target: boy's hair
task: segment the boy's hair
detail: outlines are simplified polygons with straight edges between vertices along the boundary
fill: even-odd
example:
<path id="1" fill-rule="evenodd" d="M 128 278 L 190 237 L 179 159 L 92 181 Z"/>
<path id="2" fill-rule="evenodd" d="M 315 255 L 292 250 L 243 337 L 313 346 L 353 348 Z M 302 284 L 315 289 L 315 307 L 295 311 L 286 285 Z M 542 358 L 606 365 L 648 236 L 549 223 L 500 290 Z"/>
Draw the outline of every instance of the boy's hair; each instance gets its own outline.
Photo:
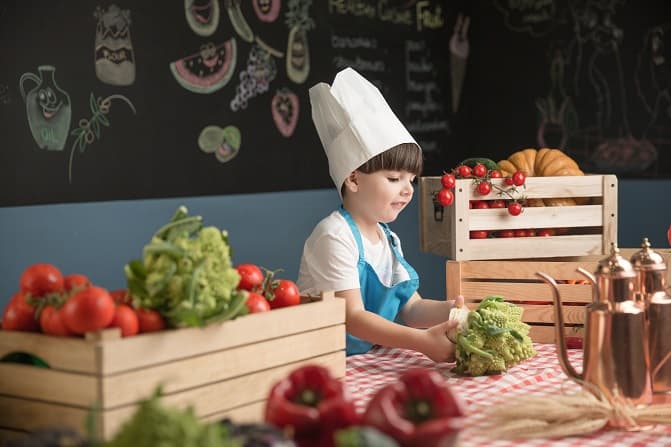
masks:
<path id="1" fill-rule="evenodd" d="M 375 156 L 356 169 L 366 174 L 374 173 L 381 170 L 400 171 L 407 171 L 419 177 L 423 167 L 423 155 L 421 150 L 418 145 L 411 143 L 402 143 Z M 345 185 L 343 184 L 341 188 L 341 196 L 345 196 Z"/>

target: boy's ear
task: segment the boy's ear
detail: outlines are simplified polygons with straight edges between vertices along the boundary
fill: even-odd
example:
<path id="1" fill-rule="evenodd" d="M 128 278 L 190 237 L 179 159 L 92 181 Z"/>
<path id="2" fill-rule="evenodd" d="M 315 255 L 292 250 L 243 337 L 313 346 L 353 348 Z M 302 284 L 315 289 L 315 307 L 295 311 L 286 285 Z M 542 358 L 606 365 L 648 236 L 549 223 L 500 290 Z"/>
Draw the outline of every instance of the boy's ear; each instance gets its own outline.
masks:
<path id="1" fill-rule="evenodd" d="M 344 186 L 349 190 L 355 192 L 358 188 L 358 176 L 356 171 L 354 171 L 350 173 L 350 175 L 345 179 Z"/>

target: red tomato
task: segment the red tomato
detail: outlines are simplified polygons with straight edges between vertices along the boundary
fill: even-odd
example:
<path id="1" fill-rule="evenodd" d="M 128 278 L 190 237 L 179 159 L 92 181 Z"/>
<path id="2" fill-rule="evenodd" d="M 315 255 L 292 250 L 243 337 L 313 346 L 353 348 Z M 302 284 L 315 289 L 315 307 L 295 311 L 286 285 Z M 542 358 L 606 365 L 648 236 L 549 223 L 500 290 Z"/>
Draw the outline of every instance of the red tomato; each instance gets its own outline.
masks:
<path id="1" fill-rule="evenodd" d="M 484 165 L 480 164 L 476 164 L 473 168 L 472 171 L 473 175 L 477 177 L 484 177 L 487 173 L 487 169 Z"/>
<path id="2" fill-rule="evenodd" d="M 139 329 L 140 333 L 159 331 L 165 329 L 165 322 L 163 318 L 160 313 L 155 310 L 149 309 L 144 309 L 140 308 L 135 310 L 138 317 L 139 323 Z"/>
<path id="3" fill-rule="evenodd" d="M 40 325 L 43 333 L 58 336 L 71 336 L 75 334 L 68 329 L 63 320 L 62 307 L 58 309 L 50 305 L 48 305 L 42 309 L 40 317 Z"/>
<path id="4" fill-rule="evenodd" d="M 300 295 L 298 287 L 292 280 L 280 279 L 273 283 L 271 291 L 273 298 L 268 300 L 271 308 L 272 309 L 296 305 L 300 303 Z"/>
<path id="5" fill-rule="evenodd" d="M 436 201 L 442 206 L 449 206 L 453 203 L 454 199 L 454 195 L 451 190 L 444 188 L 442 188 L 436 195 Z"/>
<path id="6" fill-rule="evenodd" d="M 492 170 L 488 172 L 490 173 L 489 174 L 490 178 L 502 178 L 502 173 L 498 170 Z"/>
<path id="7" fill-rule="evenodd" d="M 482 182 L 477 185 L 477 189 L 478 193 L 482 195 L 486 195 L 490 193 L 492 189 L 492 188 L 491 184 L 485 181 Z"/>
<path id="8" fill-rule="evenodd" d="M 102 329 L 108 326 L 114 317 L 115 308 L 114 301 L 107 290 L 103 288 L 95 286 L 78 291 L 67 300 L 63 306 L 62 311 L 65 324 L 69 330 L 76 334 L 82 334 Z"/>
<path id="9" fill-rule="evenodd" d="M 488 231 L 482 230 L 473 230 L 469 232 L 470 239 L 486 239 L 488 236 Z"/>
<path id="10" fill-rule="evenodd" d="M 457 167 L 457 172 L 459 176 L 463 178 L 467 178 L 471 176 L 472 171 L 470 167 L 465 165 L 460 165 L 462 166 Z"/>
<path id="11" fill-rule="evenodd" d="M 671 246 L 671 225 L 670 225 L 667 231 L 667 239 L 670 246 Z"/>
<path id="12" fill-rule="evenodd" d="M 516 171 L 512 176 L 512 181 L 513 185 L 518 186 L 520 186 L 524 185 L 526 179 L 526 175 L 521 171 Z"/>
<path id="13" fill-rule="evenodd" d="M 514 230 L 514 236 L 517 237 L 527 237 L 527 230 L 523 229 L 516 229 L 518 230 Z"/>
<path id="14" fill-rule="evenodd" d="M 538 236 L 546 237 L 549 236 L 554 236 L 556 233 L 554 229 L 541 229 L 535 234 Z"/>
<path id="15" fill-rule="evenodd" d="M 64 279 L 62 273 L 54 265 L 45 263 L 39 263 L 30 266 L 24 270 L 20 278 L 20 290 L 34 297 L 40 297 L 50 293 L 62 292 L 64 288 Z"/>
<path id="16" fill-rule="evenodd" d="M 108 292 L 116 304 L 122 304 L 131 305 L 132 301 L 132 297 L 127 289 L 119 289 Z"/>
<path id="17" fill-rule="evenodd" d="M 505 229 L 497 232 L 497 236 L 501 238 L 510 238 L 515 236 L 514 231 L 510 229 Z"/>
<path id="18" fill-rule="evenodd" d="M 449 173 L 442 175 L 441 179 L 441 183 L 443 187 L 448 189 L 452 189 L 455 187 L 456 183 L 456 179 L 454 175 Z"/>
<path id="19" fill-rule="evenodd" d="M 263 312 L 271 310 L 270 304 L 266 298 L 262 295 L 251 291 L 248 295 L 246 302 L 246 305 L 250 313 L 254 313 Z"/>
<path id="20" fill-rule="evenodd" d="M 113 319 L 108 327 L 117 327 L 121 329 L 122 336 L 125 337 L 138 334 L 139 330 L 139 319 L 137 313 L 129 306 L 124 304 L 120 304 L 116 306 Z"/>
<path id="21" fill-rule="evenodd" d="M 510 215 L 515 216 L 521 214 L 522 210 L 522 205 L 518 202 L 511 202 L 508 206 L 508 211 Z"/>
<path id="22" fill-rule="evenodd" d="M 489 208 L 506 208 L 506 205 L 504 200 L 496 199 L 498 200 L 494 200 L 489 203 Z"/>
<path id="23" fill-rule="evenodd" d="M 489 207 L 489 203 L 488 205 L 487 201 L 481 200 L 474 200 L 472 206 L 473 204 L 472 208 L 477 209 L 488 209 Z"/>
<path id="24" fill-rule="evenodd" d="M 82 289 L 90 286 L 91 284 L 90 280 L 85 275 L 79 274 L 69 274 L 64 277 L 64 287 L 66 291 L 72 291 L 76 288 L 78 289 Z"/>
<path id="25" fill-rule="evenodd" d="M 242 290 L 253 291 L 261 288 L 265 277 L 261 269 L 256 264 L 245 263 L 247 264 L 240 264 L 235 267 L 241 277 L 237 289 Z"/>
<path id="26" fill-rule="evenodd" d="M 569 349 L 582 349 L 583 345 L 583 340 L 581 337 L 571 336 L 567 336 L 566 338 L 565 336 L 566 347 Z"/>
<path id="27" fill-rule="evenodd" d="M 25 301 L 25 294 L 22 292 L 17 292 L 10 300 L 3 313 L 2 326 L 2 330 L 15 331 L 31 331 L 36 332 L 40 330 L 39 322 L 35 317 L 35 308 Z"/>

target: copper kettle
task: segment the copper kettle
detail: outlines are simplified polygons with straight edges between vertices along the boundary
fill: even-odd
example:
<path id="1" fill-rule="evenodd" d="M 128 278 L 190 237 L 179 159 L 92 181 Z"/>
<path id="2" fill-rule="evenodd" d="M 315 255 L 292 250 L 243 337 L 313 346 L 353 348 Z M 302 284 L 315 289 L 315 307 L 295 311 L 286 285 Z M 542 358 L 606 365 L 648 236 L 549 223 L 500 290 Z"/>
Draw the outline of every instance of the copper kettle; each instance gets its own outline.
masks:
<path id="1" fill-rule="evenodd" d="M 635 406 L 649 404 L 652 400 L 652 395 L 649 371 L 649 359 L 644 308 L 635 299 L 636 274 L 630 262 L 621 256 L 617 247 L 613 243 L 610 255 L 598 263 L 597 271 L 593 274 L 582 268 L 576 270 L 588 279 L 592 286 L 592 302 L 586 306 L 584 347 L 582 372 L 578 373 L 569 360 L 566 348 L 564 330 L 564 319 L 559 289 L 555 280 L 547 274 L 540 272 L 535 273 L 552 287 L 556 315 L 555 338 L 561 367 L 566 375 L 583 386 L 589 391 L 598 392 L 611 401 Z M 613 420 L 610 425 L 623 426 L 629 425 L 627 421 Z"/>

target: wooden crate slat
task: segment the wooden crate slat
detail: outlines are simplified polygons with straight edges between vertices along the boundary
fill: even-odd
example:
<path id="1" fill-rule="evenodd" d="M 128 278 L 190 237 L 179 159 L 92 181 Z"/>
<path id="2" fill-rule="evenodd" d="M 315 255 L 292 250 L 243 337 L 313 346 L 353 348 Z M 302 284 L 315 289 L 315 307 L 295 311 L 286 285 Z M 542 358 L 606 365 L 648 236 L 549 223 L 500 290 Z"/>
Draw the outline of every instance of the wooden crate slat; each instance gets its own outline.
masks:
<path id="1" fill-rule="evenodd" d="M 96 376 L 60 371 L 47 368 L 42 368 L 29 365 L 6 363 L 0 363 L 0 377 L 11 377 L 13 380 L 0 380 L 0 394 L 6 395 L 61 403 L 67 405 L 86 407 L 101 399 Z"/>
<path id="2" fill-rule="evenodd" d="M 216 421 L 221 421 L 228 418 L 236 423 L 257 423 L 264 420 L 264 413 L 266 404 L 266 400 L 262 400 L 253 402 L 228 410 L 215 413 L 204 417 L 204 420 L 215 422 Z"/>
<path id="3" fill-rule="evenodd" d="M 555 319 L 554 306 L 546 305 L 524 305 L 523 321 L 524 321 L 530 324 L 535 323 L 554 323 Z M 565 324 L 581 325 L 585 323 L 586 312 L 584 306 L 562 306 L 563 315 Z"/>
<path id="4" fill-rule="evenodd" d="M 460 292 L 456 292 L 448 291 L 447 297 L 452 298 L 460 294 L 466 298 L 472 300 L 479 300 L 489 295 L 502 295 L 506 300 L 513 301 L 534 301 L 551 302 L 553 299 L 551 287 L 544 283 L 517 283 L 511 282 L 507 283 L 499 282 L 462 282 Z M 586 285 L 579 284 L 575 285 L 562 285 L 559 286 L 563 303 L 571 302 L 584 303 L 592 302 L 592 288 Z"/>
<path id="5" fill-rule="evenodd" d="M 162 383 L 164 392 L 168 394 L 216 381 L 226 380 L 232 377 L 251 373 L 262 368 L 269 368 L 317 356 L 322 354 L 345 349 L 345 325 L 337 325 L 278 338 L 198 356 L 186 358 L 154 366 L 113 375 L 103 382 L 103 408 L 107 409 L 137 401 L 139 397 L 151 394 L 157 382 Z"/>
<path id="6" fill-rule="evenodd" d="M 532 326 L 530 332 L 530 336 L 535 342 L 542 343 L 555 343 L 555 328 L 552 326 Z M 567 336 L 574 336 L 584 338 L 584 328 L 565 328 L 564 333 Z M 574 366 L 578 367 L 581 365 L 576 365 Z"/>
<path id="7" fill-rule="evenodd" d="M 542 228 L 579 227 L 598 227 L 603 225 L 603 205 L 586 205 L 584 206 L 562 207 L 525 207 L 524 212 L 524 225 L 528 228 Z M 470 209 L 469 230 L 487 230 L 520 229 L 520 216 L 511 216 L 505 208 L 497 209 Z"/>
<path id="8" fill-rule="evenodd" d="M 332 296 L 321 301 L 277 309 L 270 312 L 252 314 L 233 320 L 200 328 L 191 328 L 140 335 L 107 343 L 101 355 L 102 367 L 102 374 L 110 374 L 150 365 L 179 359 L 185 351 L 193 355 L 217 351 L 270 338 L 282 337 L 287 335 L 344 323 L 344 301 Z"/>
<path id="9" fill-rule="evenodd" d="M 46 362 L 53 369 L 64 369 L 86 373 L 92 373 L 96 371 L 96 352 L 95 345 L 83 339 L 64 337 L 56 337 L 38 333 L 6 331 L 0 331 L 0 358 L 12 352 L 24 352 L 37 356 Z"/>
<path id="10" fill-rule="evenodd" d="M 463 261 L 458 264 L 461 271 L 461 276 L 462 280 L 478 279 L 502 279 L 511 280 L 515 279 L 526 280 L 541 280 L 536 276 L 536 272 L 544 272 L 550 275 L 557 280 L 578 279 L 585 279 L 585 277 L 576 272 L 578 267 L 582 267 L 591 272 L 595 270 L 597 265 L 597 261 L 575 261 L 571 262 L 557 261 L 545 261 L 541 259 L 536 261 L 521 261 L 513 260 L 505 262 L 499 261 L 494 262 L 488 261 Z M 448 261 L 448 268 L 452 265 L 457 265 L 456 261 Z"/>
<path id="11" fill-rule="evenodd" d="M 457 259 L 461 257 L 465 259 L 509 259 L 511 255 L 522 258 L 543 257 L 542 253 L 551 253 L 555 256 L 587 255 L 601 253 L 603 249 L 603 239 L 601 235 L 586 235 L 577 235 L 544 237 L 510 238 L 471 239 L 456 255 Z"/>

